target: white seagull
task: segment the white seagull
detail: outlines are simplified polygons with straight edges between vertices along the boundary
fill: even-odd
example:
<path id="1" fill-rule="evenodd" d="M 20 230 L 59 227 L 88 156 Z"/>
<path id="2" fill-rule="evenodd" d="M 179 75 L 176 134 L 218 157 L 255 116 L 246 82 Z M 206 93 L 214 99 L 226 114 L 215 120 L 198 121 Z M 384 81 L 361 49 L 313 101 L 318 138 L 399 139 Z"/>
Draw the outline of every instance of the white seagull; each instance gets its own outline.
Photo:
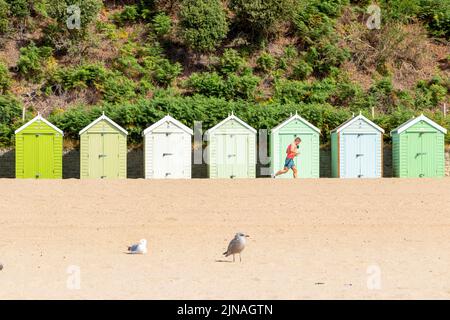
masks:
<path id="1" fill-rule="evenodd" d="M 128 247 L 128 250 L 130 254 L 146 254 L 147 252 L 147 240 L 145 239 L 141 239 L 138 244 L 134 244 Z"/>
<path id="2" fill-rule="evenodd" d="M 241 257 L 241 253 L 244 249 L 246 244 L 246 237 L 250 236 L 245 234 L 238 232 L 240 233 L 236 233 L 234 239 L 230 241 L 227 251 L 222 254 L 226 257 L 233 255 L 233 262 L 235 262 L 235 254 L 239 254 L 240 259 L 240 263 L 242 261 Z"/>

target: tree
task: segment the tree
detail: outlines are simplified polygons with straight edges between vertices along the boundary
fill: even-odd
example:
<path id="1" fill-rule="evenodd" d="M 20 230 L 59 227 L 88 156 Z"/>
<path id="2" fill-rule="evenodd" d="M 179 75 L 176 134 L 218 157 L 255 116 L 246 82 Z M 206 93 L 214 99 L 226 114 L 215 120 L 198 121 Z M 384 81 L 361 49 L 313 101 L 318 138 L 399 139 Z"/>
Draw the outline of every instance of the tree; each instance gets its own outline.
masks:
<path id="1" fill-rule="evenodd" d="M 230 7 L 235 13 L 237 19 L 244 28 L 250 29 L 250 31 L 255 34 L 266 34 L 274 30 L 274 27 L 279 23 L 286 20 L 293 11 L 295 7 L 296 0 L 230 0 Z"/>
<path id="2" fill-rule="evenodd" d="M 225 11 L 220 1 L 218 0 L 183 0 L 180 12 L 180 18 L 181 36 L 187 46 L 198 52 L 213 52 L 226 36 L 228 31 L 228 25 Z"/>

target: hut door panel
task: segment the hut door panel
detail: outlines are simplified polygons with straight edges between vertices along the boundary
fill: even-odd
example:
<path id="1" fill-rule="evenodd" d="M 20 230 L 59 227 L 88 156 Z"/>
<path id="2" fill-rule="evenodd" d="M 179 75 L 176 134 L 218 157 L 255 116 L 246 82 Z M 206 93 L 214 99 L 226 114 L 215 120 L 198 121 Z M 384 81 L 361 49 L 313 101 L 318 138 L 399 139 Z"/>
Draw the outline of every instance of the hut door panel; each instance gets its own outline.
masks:
<path id="1" fill-rule="evenodd" d="M 94 178 L 98 179 L 103 177 L 103 139 L 102 134 L 88 134 L 89 144 L 89 162 L 88 166 L 89 170 L 89 178 Z"/>
<path id="2" fill-rule="evenodd" d="M 420 135 L 419 133 L 408 133 L 407 138 L 408 153 L 407 158 L 408 163 L 407 168 L 409 177 L 420 177 L 422 173 L 422 159 L 421 161 L 422 145 Z"/>
<path id="3" fill-rule="evenodd" d="M 229 178 L 231 174 L 229 154 L 232 153 L 232 150 L 229 150 L 230 146 L 230 139 L 229 135 L 222 134 L 218 134 L 215 138 L 216 140 L 217 164 L 217 178 Z"/>
<path id="4" fill-rule="evenodd" d="M 360 176 L 361 172 L 361 162 L 360 151 L 359 134 L 343 134 L 345 150 L 345 158 L 344 173 L 343 177 L 348 178 L 356 178 Z"/>
<path id="5" fill-rule="evenodd" d="M 152 133 L 153 143 L 153 177 L 158 179 L 167 178 L 170 174 L 170 157 L 172 152 L 170 143 L 169 136 L 164 133 Z"/>
<path id="6" fill-rule="evenodd" d="M 436 134 L 432 133 L 422 133 L 420 138 L 421 140 L 421 171 L 422 177 L 434 177 L 437 175 L 435 157 L 435 148 L 437 139 Z"/>
<path id="7" fill-rule="evenodd" d="M 302 140 L 299 146 L 299 150 L 300 154 L 296 158 L 295 162 L 298 170 L 298 177 L 305 178 L 312 178 L 312 134 L 306 134 L 304 135 L 300 135 L 301 140 Z"/>
<path id="8" fill-rule="evenodd" d="M 119 134 L 103 134 L 103 174 L 102 178 L 117 178 L 119 175 Z"/>
<path id="9" fill-rule="evenodd" d="M 169 151 L 170 155 L 168 156 L 169 160 L 169 174 L 166 178 L 178 178 L 178 179 L 183 177 L 184 163 L 184 136 L 179 133 L 171 133 L 168 137 Z"/>
<path id="10" fill-rule="evenodd" d="M 359 155 L 360 161 L 360 173 L 359 177 L 364 178 L 375 178 L 376 176 L 376 135 L 372 134 L 365 134 L 359 136 L 358 141 L 359 139 L 359 147 L 360 151 Z"/>
<path id="11" fill-rule="evenodd" d="M 36 135 L 28 134 L 23 134 L 24 156 L 24 178 L 37 178 L 38 169 L 39 163 L 39 157 L 37 137 Z"/>
<path id="12" fill-rule="evenodd" d="M 233 137 L 235 141 L 234 143 L 235 145 L 235 163 L 234 161 L 232 176 L 238 178 L 244 178 L 248 177 L 248 152 L 249 148 L 248 143 L 248 135 L 234 135 Z"/>
<path id="13" fill-rule="evenodd" d="M 37 176 L 37 178 L 46 178 L 46 179 L 54 177 L 54 136 L 50 134 L 40 134 L 37 138 L 38 142 L 39 158 L 39 162 L 38 160 L 39 166 Z"/>

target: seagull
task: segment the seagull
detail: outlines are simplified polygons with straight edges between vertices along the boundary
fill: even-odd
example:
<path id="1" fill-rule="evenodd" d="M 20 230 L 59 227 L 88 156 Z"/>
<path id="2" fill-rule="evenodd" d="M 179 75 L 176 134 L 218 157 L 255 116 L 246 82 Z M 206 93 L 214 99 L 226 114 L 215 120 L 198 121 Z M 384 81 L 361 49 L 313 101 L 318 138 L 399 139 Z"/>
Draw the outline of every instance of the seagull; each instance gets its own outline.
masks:
<path id="1" fill-rule="evenodd" d="M 246 237 L 250 236 L 245 234 L 238 232 L 240 233 L 236 233 L 234 239 L 230 241 L 227 251 L 222 254 L 226 256 L 224 257 L 228 257 L 229 255 L 233 255 L 233 262 L 235 262 L 235 254 L 239 254 L 240 259 L 240 263 L 242 261 L 240 252 L 241 253 L 244 249 L 246 244 Z"/>
<path id="2" fill-rule="evenodd" d="M 128 250 L 130 254 L 146 254 L 147 252 L 147 240 L 145 239 L 141 239 L 138 244 L 134 244 L 128 247 Z"/>

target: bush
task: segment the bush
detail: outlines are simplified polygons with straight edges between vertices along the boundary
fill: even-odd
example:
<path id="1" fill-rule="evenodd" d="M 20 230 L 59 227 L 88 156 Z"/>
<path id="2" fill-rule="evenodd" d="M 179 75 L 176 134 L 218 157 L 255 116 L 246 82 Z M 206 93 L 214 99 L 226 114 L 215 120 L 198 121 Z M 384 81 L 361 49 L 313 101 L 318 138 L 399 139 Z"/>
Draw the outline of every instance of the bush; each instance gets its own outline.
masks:
<path id="1" fill-rule="evenodd" d="M 140 13 L 139 15 L 138 9 L 136 5 L 125 5 L 122 11 L 116 13 L 112 16 L 112 20 L 118 24 L 121 25 L 128 23 L 134 22 L 140 18 Z"/>
<path id="2" fill-rule="evenodd" d="M 0 95 L 0 146 L 8 146 L 12 144 L 12 137 L 14 133 L 15 124 L 21 120 L 22 111 L 22 107 L 19 101 L 15 98 L 9 95 Z"/>
<path id="3" fill-rule="evenodd" d="M 230 74 L 225 78 L 221 77 L 217 72 L 204 72 L 202 73 L 193 73 L 184 84 L 184 86 L 192 91 L 192 93 L 199 94 L 210 97 L 224 98 L 230 100 L 240 99 L 249 100 L 253 100 L 255 97 L 256 89 L 260 81 L 260 78 L 249 74 L 238 75 L 234 74 Z"/>
<path id="4" fill-rule="evenodd" d="M 28 79 L 36 82 L 40 81 L 45 71 L 45 65 L 48 60 L 52 55 L 52 48 L 48 47 L 37 47 L 33 42 L 27 46 L 20 48 L 20 54 L 19 59 L 17 65 L 19 73 L 23 76 Z"/>
<path id="5" fill-rule="evenodd" d="M 68 12 L 67 10 L 69 6 L 74 5 L 74 0 L 46 0 L 47 2 L 46 10 L 48 17 L 52 18 L 54 22 L 48 25 L 44 30 L 44 34 L 45 42 L 52 45 L 57 50 L 65 53 L 70 47 L 86 37 L 87 31 L 89 26 L 96 18 L 102 7 L 103 3 L 101 0 L 87 0 L 79 1 L 75 3 L 80 9 L 80 27 L 69 29 L 67 23 L 68 21 L 72 21 L 71 18 L 74 14 L 74 12 Z"/>
<path id="6" fill-rule="evenodd" d="M 171 18 L 164 13 L 159 13 L 153 18 L 152 23 L 153 30 L 154 30 L 157 36 L 162 37 L 168 34 L 170 31 L 172 27 L 172 22 Z"/>
<path id="7" fill-rule="evenodd" d="M 317 43 L 316 46 L 310 47 L 306 53 L 305 57 L 305 61 L 313 67 L 314 72 L 321 76 L 327 75 L 335 67 L 339 67 L 343 62 L 347 60 L 350 56 L 349 52 L 345 49 L 338 47 L 336 44 L 326 41 Z"/>
<path id="8" fill-rule="evenodd" d="M 235 49 L 228 49 L 225 49 L 221 57 L 220 58 L 219 66 L 219 70 L 224 74 L 234 73 L 240 71 L 243 66 L 245 65 L 245 61 L 244 60 Z"/>
<path id="9" fill-rule="evenodd" d="M 0 34 L 3 34 L 8 32 L 9 30 L 9 22 L 8 18 L 9 8 L 9 4 L 4 0 L 0 0 Z"/>
<path id="10" fill-rule="evenodd" d="M 161 85 L 166 86 L 170 85 L 177 76 L 181 74 L 182 70 L 181 64 L 177 62 L 172 64 L 168 59 L 161 58 L 155 66 L 152 77 L 157 83 Z"/>
<path id="11" fill-rule="evenodd" d="M 272 71 L 276 65 L 276 60 L 270 53 L 264 52 L 257 58 L 256 62 L 258 69 L 266 73 Z"/>
<path id="12" fill-rule="evenodd" d="M 99 89 L 103 94 L 103 98 L 105 101 L 115 103 L 129 101 L 136 97 L 135 89 L 135 83 L 131 80 L 121 74 L 117 72 L 115 72 L 108 75 L 104 81 Z"/>
<path id="13" fill-rule="evenodd" d="M 419 12 L 418 14 L 419 18 L 425 22 L 430 33 L 434 36 L 441 37 L 450 38 L 450 1 L 432 0 L 419 0 L 420 6 Z"/>
<path id="14" fill-rule="evenodd" d="M 12 81 L 11 77 L 9 73 L 8 68 L 4 63 L 0 61 L 0 94 L 2 94 L 2 95 L 8 91 L 11 85 Z"/>
<path id="15" fill-rule="evenodd" d="M 415 105 L 416 109 L 421 110 L 430 109 L 438 107 L 441 102 L 445 101 L 448 93 L 447 89 L 443 80 L 439 77 L 435 77 L 428 82 L 422 80 L 418 82 L 415 91 L 416 98 L 415 101 Z"/>
<path id="16" fill-rule="evenodd" d="M 249 30 L 253 34 L 258 35 L 262 34 L 265 35 L 274 31 L 276 26 L 280 23 L 287 20 L 293 11 L 294 7 L 295 1 L 291 0 L 230 0 L 230 9 L 235 12 L 237 20 L 240 22 L 241 28 Z"/>
<path id="17" fill-rule="evenodd" d="M 25 18 L 29 16 L 30 15 L 30 11 L 29 7 L 28 0 L 8 0 L 9 4 L 9 8 L 12 16 L 19 18 Z"/>
<path id="18" fill-rule="evenodd" d="M 303 80 L 307 78 L 311 75 L 313 71 L 313 67 L 308 63 L 303 60 L 299 60 L 295 65 L 293 69 L 293 72 L 292 77 L 297 80 Z"/>
<path id="19" fill-rule="evenodd" d="M 187 46 L 193 50 L 199 52 L 209 52 L 214 51 L 226 36 L 228 31 L 228 24 L 226 18 L 226 14 L 221 2 L 218 0 L 183 0 L 180 11 L 180 19 L 181 37 Z"/>

